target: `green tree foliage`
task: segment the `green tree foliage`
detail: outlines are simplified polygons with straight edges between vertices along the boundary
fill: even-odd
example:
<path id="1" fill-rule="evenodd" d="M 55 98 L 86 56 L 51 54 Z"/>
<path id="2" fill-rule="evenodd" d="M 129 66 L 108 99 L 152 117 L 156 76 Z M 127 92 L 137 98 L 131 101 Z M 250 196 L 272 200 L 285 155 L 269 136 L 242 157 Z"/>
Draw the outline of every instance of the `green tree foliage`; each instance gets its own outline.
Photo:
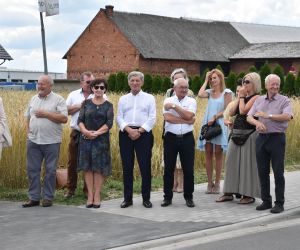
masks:
<path id="1" fill-rule="evenodd" d="M 116 75 L 116 85 L 115 90 L 118 92 L 126 91 L 126 89 L 125 82 L 127 86 L 128 86 L 126 74 L 123 72 L 118 72 Z"/>
<path id="2" fill-rule="evenodd" d="M 268 64 L 268 62 L 266 62 L 260 69 L 259 73 L 261 78 L 262 84 L 262 93 L 266 93 L 265 85 L 264 82 L 267 75 L 271 74 L 271 70 Z"/>
<path id="3" fill-rule="evenodd" d="M 206 68 L 201 75 L 200 78 L 201 85 L 204 83 L 207 72 L 210 71 L 209 68 Z"/>
<path id="4" fill-rule="evenodd" d="M 300 96 L 300 70 L 299 68 L 298 72 L 294 85 L 295 94 L 296 96 Z"/>
<path id="5" fill-rule="evenodd" d="M 224 74 L 223 70 L 221 66 L 221 65 L 218 64 L 216 67 L 216 69 L 218 69 Z"/>
<path id="6" fill-rule="evenodd" d="M 188 82 L 190 83 L 190 88 L 194 93 L 196 96 L 198 92 L 202 84 L 202 83 L 201 79 L 199 75 L 195 75 L 197 76 L 194 76 L 194 78 L 190 80 L 192 81 Z"/>
<path id="7" fill-rule="evenodd" d="M 237 77 L 237 79 L 244 79 L 242 78 L 246 75 L 245 72 L 240 72 Z"/>
<path id="8" fill-rule="evenodd" d="M 235 92 L 236 87 L 236 83 L 237 77 L 235 73 L 231 71 L 227 77 L 226 82 L 226 87 L 230 89 L 234 92 Z"/>
<path id="9" fill-rule="evenodd" d="M 283 88 L 285 81 L 285 77 L 283 68 L 278 64 L 277 64 L 274 69 L 273 72 L 273 74 L 275 74 L 279 76 L 281 80 L 280 90 L 283 90 Z"/>
<path id="10" fill-rule="evenodd" d="M 152 83 L 152 92 L 153 94 L 157 94 L 157 93 L 161 92 L 162 80 L 162 79 L 159 75 L 155 75 L 157 76 L 154 76 Z"/>
<path id="11" fill-rule="evenodd" d="M 152 80 L 153 82 L 152 77 L 150 74 L 145 74 L 144 79 L 143 91 L 150 93 L 152 89 Z"/>
<path id="12" fill-rule="evenodd" d="M 108 90 L 111 91 L 116 91 L 116 74 L 113 74 L 113 73 L 109 75 L 108 82 Z"/>
<path id="13" fill-rule="evenodd" d="M 166 92 L 169 88 L 173 87 L 173 83 L 172 85 L 171 81 L 169 77 L 164 77 L 162 83 L 161 87 L 161 91 L 162 93 L 166 93 Z"/>
<path id="14" fill-rule="evenodd" d="M 258 72 L 258 70 L 254 65 L 250 67 L 248 71 L 251 72 Z"/>
<path id="15" fill-rule="evenodd" d="M 295 95 L 295 91 L 294 87 L 295 83 L 295 77 L 292 73 L 288 73 L 286 77 L 284 87 L 283 85 L 283 90 L 282 90 L 284 94 L 290 96 Z"/>

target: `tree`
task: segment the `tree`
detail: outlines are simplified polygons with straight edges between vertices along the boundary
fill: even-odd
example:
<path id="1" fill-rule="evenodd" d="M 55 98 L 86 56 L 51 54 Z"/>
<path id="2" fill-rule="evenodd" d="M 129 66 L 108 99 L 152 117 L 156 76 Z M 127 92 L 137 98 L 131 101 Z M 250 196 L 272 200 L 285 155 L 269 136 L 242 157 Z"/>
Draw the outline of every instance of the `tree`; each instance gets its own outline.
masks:
<path id="1" fill-rule="evenodd" d="M 127 84 L 126 74 L 123 72 L 118 72 L 116 75 L 116 83 L 115 87 L 116 85 L 115 89 L 118 93 L 119 92 L 125 91 L 124 84 L 125 81 Z"/>
<path id="2" fill-rule="evenodd" d="M 258 70 L 254 65 L 250 67 L 248 71 L 251 72 L 258 72 Z"/>
<path id="3" fill-rule="evenodd" d="M 116 91 L 116 74 L 113 74 L 113 73 L 109 75 L 108 82 L 108 87 L 109 91 L 113 91 L 112 92 Z"/>
<path id="4" fill-rule="evenodd" d="M 149 74 L 145 74 L 144 78 L 144 82 L 143 91 L 150 93 L 152 88 L 152 76 Z"/>
<path id="5" fill-rule="evenodd" d="M 226 87 L 230 89 L 234 92 L 235 92 L 236 84 L 237 77 L 235 73 L 231 71 L 227 77 L 226 82 Z"/>
<path id="6" fill-rule="evenodd" d="M 196 96 L 201 86 L 202 81 L 201 80 L 200 76 L 198 75 L 196 75 L 190 82 L 190 88 L 194 93 L 195 97 Z"/>
<path id="7" fill-rule="evenodd" d="M 216 69 L 220 70 L 223 74 L 224 74 L 223 70 L 221 66 L 221 65 L 218 64 L 216 67 Z"/>
<path id="8" fill-rule="evenodd" d="M 265 79 L 267 75 L 271 74 L 271 70 L 268 64 L 268 62 L 264 62 L 266 63 L 261 67 L 259 72 L 261 79 L 262 83 L 264 83 Z M 262 93 L 266 93 L 265 85 L 263 84 L 262 85 Z"/>
<path id="9" fill-rule="evenodd" d="M 159 75 L 155 75 L 157 76 L 154 76 L 152 83 L 152 93 L 156 94 L 160 92 L 162 83 L 162 80 L 160 76 Z"/>
<path id="10" fill-rule="evenodd" d="M 286 77 L 284 86 L 283 87 L 283 93 L 289 96 L 295 95 L 295 91 L 294 87 L 295 83 L 295 77 L 292 73 L 288 73 Z"/>
<path id="11" fill-rule="evenodd" d="M 300 96 L 300 70 L 299 68 L 298 72 L 294 85 L 295 94 L 296 96 Z"/>
<path id="12" fill-rule="evenodd" d="M 273 74 L 275 74 L 279 76 L 281 80 L 280 89 L 281 90 L 283 90 L 284 83 L 285 79 L 284 72 L 283 68 L 278 64 L 277 64 L 274 69 L 273 72 Z"/>
<path id="13" fill-rule="evenodd" d="M 206 77 L 207 72 L 210 71 L 209 68 L 206 68 L 201 75 L 200 78 L 201 86 L 204 82 Z"/>
<path id="14" fill-rule="evenodd" d="M 164 77 L 164 78 L 161 85 L 161 91 L 162 93 L 166 93 L 166 92 L 169 88 L 173 87 L 171 81 L 169 77 Z"/>
<path id="15" fill-rule="evenodd" d="M 243 79 L 246 74 L 244 73 L 246 72 L 240 72 L 237 77 L 237 79 Z"/>

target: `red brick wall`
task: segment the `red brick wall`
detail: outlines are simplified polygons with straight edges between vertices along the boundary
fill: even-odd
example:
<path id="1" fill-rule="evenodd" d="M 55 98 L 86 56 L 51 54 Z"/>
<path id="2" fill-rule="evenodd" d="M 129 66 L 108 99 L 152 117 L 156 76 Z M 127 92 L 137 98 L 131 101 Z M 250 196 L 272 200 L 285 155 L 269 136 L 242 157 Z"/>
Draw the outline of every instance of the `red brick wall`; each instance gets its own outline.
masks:
<path id="1" fill-rule="evenodd" d="M 187 72 L 189 76 L 198 75 L 200 70 L 200 63 L 196 61 L 179 61 L 173 60 L 151 59 L 146 59 L 141 56 L 140 55 L 139 66 L 139 70 L 145 73 L 157 74 L 162 75 L 169 76 L 174 69 L 177 68 L 184 68 Z"/>
<path id="2" fill-rule="evenodd" d="M 127 39 L 127 38 L 123 36 L 116 26 L 110 19 L 106 17 L 105 13 L 101 10 L 86 29 L 69 52 L 67 58 L 67 71 L 68 79 L 79 79 L 80 74 L 85 71 L 92 71 L 96 77 L 109 75 L 112 72 L 123 71 L 127 72 L 132 70 L 138 68 L 138 63 L 139 53 Z"/>

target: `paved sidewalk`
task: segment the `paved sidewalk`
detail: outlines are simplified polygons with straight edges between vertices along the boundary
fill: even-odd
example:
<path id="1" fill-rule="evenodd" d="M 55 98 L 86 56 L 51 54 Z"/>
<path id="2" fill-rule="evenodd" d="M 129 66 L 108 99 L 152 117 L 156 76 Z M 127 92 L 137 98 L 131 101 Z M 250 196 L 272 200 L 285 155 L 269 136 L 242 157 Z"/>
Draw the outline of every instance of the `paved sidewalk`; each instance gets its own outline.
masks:
<path id="1" fill-rule="evenodd" d="M 205 195 L 206 184 L 196 185 L 194 194 L 195 208 L 187 208 L 182 194 L 174 194 L 173 203 L 170 207 L 163 208 L 159 205 L 163 198 L 162 192 L 153 192 L 151 196 L 153 208 L 147 209 L 142 206 L 142 200 L 140 196 L 134 198 L 132 206 L 123 210 L 119 207 L 123 199 L 118 199 L 102 202 L 101 209 L 87 209 L 83 206 L 67 206 L 55 205 L 50 208 L 35 207 L 31 208 L 21 208 L 21 203 L 0 201 L 0 241 L 2 250 L 12 249 L 104 249 L 125 246 L 129 249 L 133 248 L 136 243 L 163 238 L 167 239 L 172 236 L 186 235 L 213 228 L 219 228 L 223 226 L 243 224 L 261 220 L 278 220 L 290 211 L 300 209 L 299 181 L 300 177 L 300 171 L 286 173 L 286 195 L 285 212 L 278 215 L 271 214 L 268 210 L 259 212 L 254 208 L 262 201 L 258 200 L 251 205 L 237 205 L 238 199 L 232 202 L 216 203 L 215 199 L 220 195 Z M 139 249 L 138 244 L 134 248 Z"/>

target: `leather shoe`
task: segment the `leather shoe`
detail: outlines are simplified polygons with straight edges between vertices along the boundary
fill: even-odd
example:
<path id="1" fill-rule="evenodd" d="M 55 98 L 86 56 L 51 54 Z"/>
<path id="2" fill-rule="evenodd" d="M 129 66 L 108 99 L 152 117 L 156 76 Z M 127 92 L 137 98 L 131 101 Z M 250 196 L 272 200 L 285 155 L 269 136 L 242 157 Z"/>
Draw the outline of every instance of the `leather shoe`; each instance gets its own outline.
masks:
<path id="1" fill-rule="evenodd" d="M 29 207 L 39 206 L 40 205 L 40 201 L 30 200 L 22 204 L 23 209 L 24 208 Z"/>
<path id="2" fill-rule="evenodd" d="M 126 208 L 133 205 L 133 202 L 132 201 L 128 201 L 124 200 L 121 204 L 120 207 L 122 208 Z"/>
<path id="3" fill-rule="evenodd" d="M 261 211 L 272 208 L 272 204 L 268 202 L 264 202 L 256 207 L 256 210 Z"/>
<path id="4" fill-rule="evenodd" d="M 93 206 L 93 203 L 89 204 L 86 204 L 86 208 L 93 208 L 94 204 Z"/>
<path id="5" fill-rule="evenodd" d="M 64 194 L 64 198 L 68 199 L 73 197 L 75 193 L 74 191 L 68 191 L 68 192 Z"/>
<path id="6" fill-rule="evenodd" d="M 143 206 L 146 208 L 151 208 L 152 207 L 152 203 L 148 200 L 144 200 L 146 201 L 143 201 Z"/>
<path id="7" fill-rule="evenodd" d="M 101 204 L 93 204 L 93 206 L 92 207 L 96 209 L 100 208 Z"/>
<path id="8" fill-rule="evenodd" d="M 192 199 L 187 199 L 186 202 L 187 207 L 195 207 L 195 205 Z"/>
<path id="9" fill-rule="evenodd" d="M 52 202 L 51 200 L 44 199 L 42 202 L 42 207 L 51 207 L 53 203 Z"/>
<path id="10" fill-rule="evenodd" d="M 272 213 L 280 213 L 284 211 L 284 206 L 279 204 L 275 204 L 275 206 L 269 211 Z"/>
<path id="11" fill-rule="evenodd" d="M 166 207 L 172 204 L 172 201 L 170 200 L 164 199 L 161 204 L 162 207 Z"/>

